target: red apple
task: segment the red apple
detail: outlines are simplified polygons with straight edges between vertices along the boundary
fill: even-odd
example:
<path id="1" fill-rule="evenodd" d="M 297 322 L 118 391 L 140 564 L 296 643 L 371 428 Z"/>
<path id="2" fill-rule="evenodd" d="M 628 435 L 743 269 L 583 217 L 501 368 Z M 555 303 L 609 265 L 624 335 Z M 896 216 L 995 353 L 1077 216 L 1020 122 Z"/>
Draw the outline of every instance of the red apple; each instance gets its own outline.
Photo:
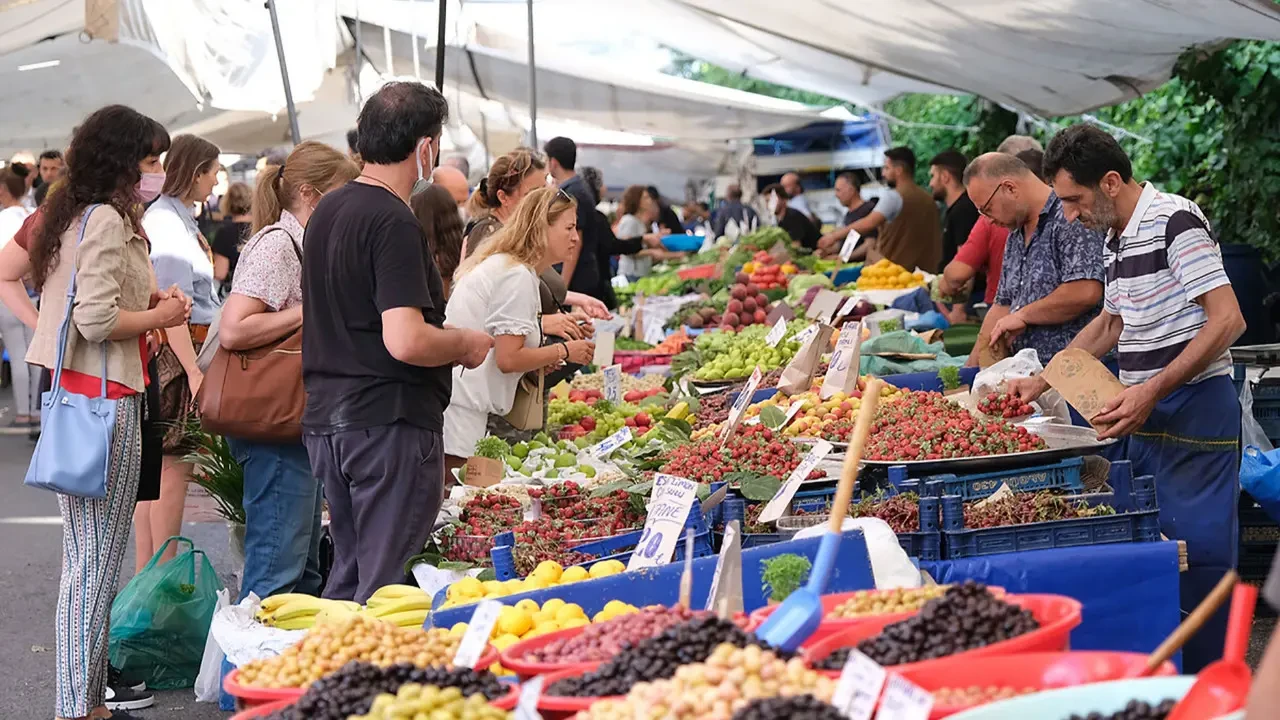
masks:
<path id="1" fill-rule="evenodd" d="M 597 423 L 596 418 L 589 415 L 582 418 L 579 424 L 585 431 L 590 432 L 595 430 Z"/>

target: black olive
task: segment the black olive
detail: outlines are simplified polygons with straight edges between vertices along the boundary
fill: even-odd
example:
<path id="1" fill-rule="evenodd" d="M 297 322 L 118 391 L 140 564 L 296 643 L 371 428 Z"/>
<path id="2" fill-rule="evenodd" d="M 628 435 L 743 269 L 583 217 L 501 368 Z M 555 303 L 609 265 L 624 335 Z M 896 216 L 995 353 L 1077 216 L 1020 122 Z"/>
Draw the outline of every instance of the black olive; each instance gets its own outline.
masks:
<path id="1" fill-rule="evenodd" d="M 833 706 L 821 701 L 810 695 L 799 695 L 795 696 L 758 699 L 745 706 L 732 716 L 732 720 L 777 720 L 782 717 L 792 720 L 841 720 L 845 717 Z"/>
<path id="2" fill-rule="evenodd" d="M 481 693 L 491 700 L 507 695 L 508 689 L 489 671 L 477 672 L 471 669 L 441 667 L 421 668 L 405 663 L 382 668 L 365 662 L 352 661 L 336 672 L 312 683 L 294 706 L 270 716 L 271 720 L 344 720 L 352 715 L 361 715 L 367 713 L 377 695 L 386 692 L 394 693 L 404 684 L 411 682 L 440 687 L 457 687 L 466 695 Z"/>

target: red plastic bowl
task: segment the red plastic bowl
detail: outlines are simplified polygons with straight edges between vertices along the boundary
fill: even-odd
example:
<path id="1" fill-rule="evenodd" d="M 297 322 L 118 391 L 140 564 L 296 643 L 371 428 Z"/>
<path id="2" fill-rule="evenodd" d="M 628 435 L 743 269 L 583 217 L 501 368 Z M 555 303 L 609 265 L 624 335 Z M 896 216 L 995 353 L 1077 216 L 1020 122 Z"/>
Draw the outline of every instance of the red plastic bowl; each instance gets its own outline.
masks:
<path id="1" fill-rule="evenodd" d="M 823 606 L 824 617 L 819 626 L 807 644 L 812 644 L 817 641 L 841 631 L 872 621 L 887 620 L 891 622 L 907 618 L 919 612 L 915 610 L 875 615 L 868 615 L 851 618 L 832 618 L 826 617 L 843 603 L 860 593 L 879 594 L 887 594 L 895 591 L 889 590 L 861 590 L 820 596 Z M 758 628 L 779 606 L 775 604 L 759 608 L 751 613 L 752 629 Z M 1004 597 L 1007 591 L 1002 587 L 988 585 L 988 590 L 997 597 Z"/>
<path id="2" fill-rule="evenodd" d="M 240 712 L 232 716 L 230 720 L 249 720 L 253 718 L 264 718 L 276 712 L 292 706 L 296 700 L 279 700 L 268 703 L 251 706 Z"/>
<path id="3" fill-rule="evenodd" d="M 1125 678 L 1145 666 L 1148 656 L 1140 653 L 1100 651 L 1040 652 L 974 657 L 965 656 L 944 659 L 899 673 L 906 679 L 931 692 L 944 688 L 988 687 L 1033 688 L 1039 691 Z M 975 706 L 946 706 L 934 704 L 930 720 L 938 720 Z M 1177 670 L 1170 661 L 1157 668 L 1155 676 L 1173 676 Z"/>
<path id="4" fill-rule="evenodd" d="M 983 656 L 1036 652 L 1063 651 L 1068 649 L 1071 630 L 1081 623 L 1082 604 L 1066 595 L 1007 595 L 1007 601 L 1030 610 L 1042 627 L 1027 634 L 947 657 L 894 666 L 894 670 L 901 673 L 934 667 L 938 664 L 962 657 L 966 659 Z M 861 641 L 878 635 L 886 626 L 900 620 L 881 617 L 834 634 L 812 645 L 804 654 L 805 662 L 815 669 L 837 679 L 841 671 L 816 668 L 816 664 L 836 650 L 855 646 Z"/>
<path id="5" fill-rule="evenodd" d="M 584 663 L 550 663 L 526 661 L 522 659 L 529 653 L 542 648 L 554 641 L 575 636 L 582 633 L 587 625 L 550 633 L 514 644 L 499 653 L 499 660 L 505 668 L 514 672 L 524 681 L 535 676 L 562 672 L 570 670 L 577 670 L 581 673 L 596 669 L 602 663 L 598 662 Z"/>
<path id="6" fill-rule="evenodd" d="M 492 706 L 504 710 L 514 710 L 518 702 L 520 694 L 520 684 L 512 681 L 509 685 L 509 690 L 507 694 L 495 700 L 488 702 Z"/>
<path id="7" fill-rule="evenodd" d="M 604 698 L 598 697 L 571 697 L 550 695 L 546 692 L 552 685 L 560 680 L 585 674 L 588 670 L 575 668 L 548 675 L 544 682 L 543 691 L 536 706 L 544 720 L 560 720 L 564 718 L 569 718 L 581 711 L 587 710 L 591 705 L 600 700 L 619 700 L 621 696 Z"/>

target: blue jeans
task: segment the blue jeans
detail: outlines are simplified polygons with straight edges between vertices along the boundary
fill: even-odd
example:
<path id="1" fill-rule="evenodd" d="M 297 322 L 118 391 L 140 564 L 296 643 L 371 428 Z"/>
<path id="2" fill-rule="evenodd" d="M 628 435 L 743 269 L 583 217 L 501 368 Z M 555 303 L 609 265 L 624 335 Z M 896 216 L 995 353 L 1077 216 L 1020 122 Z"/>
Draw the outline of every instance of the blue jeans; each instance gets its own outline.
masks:
<path id="1" fill-rule="evenodd" d="M 296 592 L 319 596 L 322 589 L 319 555 L 323 495 L 322 485 L 313 475 L 307 453 L 302 444 L 265 444 L 227 437 L 230 449 L 244 471 L 244 504 L 246 516 L 245 547 L 245 565 L 240 594 L 242 600 L 250 591 L 263 598 L 274 594 Z"/>

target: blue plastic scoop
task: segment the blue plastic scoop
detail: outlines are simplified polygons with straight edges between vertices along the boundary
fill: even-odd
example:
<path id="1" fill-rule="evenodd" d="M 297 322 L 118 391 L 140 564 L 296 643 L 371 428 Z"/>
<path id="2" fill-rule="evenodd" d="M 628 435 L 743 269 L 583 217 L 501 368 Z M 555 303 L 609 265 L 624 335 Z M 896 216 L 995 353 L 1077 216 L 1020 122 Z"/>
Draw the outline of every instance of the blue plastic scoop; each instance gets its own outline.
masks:
<path id="1" fill-rule="evenodd" d="M 755 633 L 762 640 L 772 646 L 793 652 L 819 627 L 824 611 L 820 596 L 825 592 L 840 546 L 843 524 L 854 487 L 859 465 L 879 400 L 881 380 L 872 378 L 863 392 L 859 414 L 849 442 L 826 533 L 822 536 L 815 561 L 806 585 L 792 593 Z"/>

